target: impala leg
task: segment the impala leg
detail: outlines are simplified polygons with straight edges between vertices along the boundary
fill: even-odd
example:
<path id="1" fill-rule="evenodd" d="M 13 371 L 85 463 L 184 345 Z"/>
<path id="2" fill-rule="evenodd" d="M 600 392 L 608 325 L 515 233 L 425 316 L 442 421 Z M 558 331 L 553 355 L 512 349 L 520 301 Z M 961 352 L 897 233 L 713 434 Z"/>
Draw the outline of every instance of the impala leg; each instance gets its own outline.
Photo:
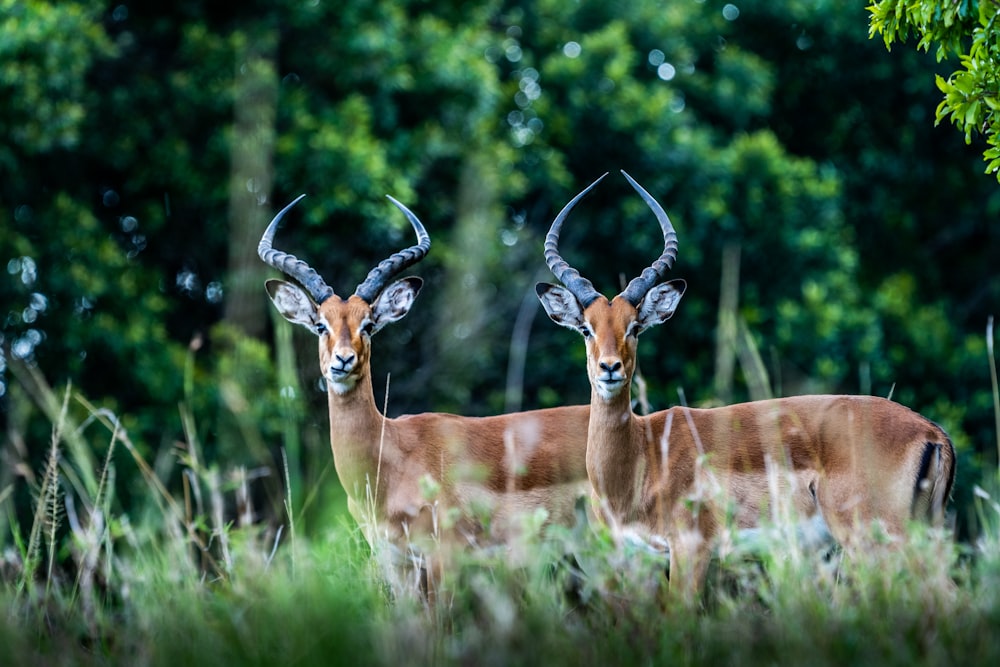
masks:
<path id="1" fill-rule="evenodd" d="M 432 610 L 437 606 L 439 593 L 441 588 L 441 578 L 443 571 L 439 557 L 427 557 L 421 572 L 421 589 L 428 610 Z"/>
<path id="2" fill-rule="evenodd" d="M 440 547 L 423 555 L 423 562 L 420 571 L 420 593 L 426 610 L 433 615 L 438 608 L 443 609 L 449 608 L 451 602 L 448 598 L 447 589 L 444 582 L 444 574 L 448 566 L 444 548 Z"/>
<path id="3" fill-rule="evenodd" d="M 697 529 L 684 528 L 673 534 L 669 541 L 670 554 L 669 575 L 669 587 L 670 597 L 689 606 L 697 601 L 703 588 L 711 553 L 711 542 Z"/>

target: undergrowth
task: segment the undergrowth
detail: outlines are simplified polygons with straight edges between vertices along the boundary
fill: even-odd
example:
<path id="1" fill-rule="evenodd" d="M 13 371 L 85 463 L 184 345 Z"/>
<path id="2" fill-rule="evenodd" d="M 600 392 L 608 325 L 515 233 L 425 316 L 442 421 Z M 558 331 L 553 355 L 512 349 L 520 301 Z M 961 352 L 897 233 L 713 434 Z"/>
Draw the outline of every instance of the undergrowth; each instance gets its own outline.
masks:
<path id="1" fill-rule="evenodd" d="M 436 605 L 426 605 L 415 576 L 396 580 L 385 568 L 387 544 L 369 544 L 341 506 L 317 529 L 291 530 L 301 506 L 286 490 L 282 516 L 267 517 L 253 509 L 253 476 L 240 468 L 225 472 L 202 461 L 193 428 L 171 454 L 181 483 L 172 491 L 162 480 L 162 463 L 149 462 L 113 413 L 94 407 L 68 387 L 61 396 L 51 396 L 53 424 L 45 465 L 34 475 L 9 476 L 0 491 L 0 665 L 200 665 L 347 664 L 351 665 L 666 664 L 792 664 L 831 665 L 996 664 L 1000 656 L 1000 510 L 995 479 L 984 480 L 976 489 L 977 539 L 960 545 L 946 531 L 915 525 L 909 540 L 877 554 L 846 555 L 830 545 L 809 546 L 798 532 L 765 526 L 750 540 L 732 539 L 715 556 L 704 595 L 693 605 L 665 597 L 665 556 L 584 520 L 575 528 L 546 528 L 533 516 L 523 539 L 509 548 L 456 553 Z M 134 465 L 144 483 L 143 509 L 126 511 L 115 495 L 116 468 Z M 30 523 L 20 523 L 12 505 L 21 485 L 30 487 L 33 499 Z M 87 416 L 78 423 L 71 418 L 75 407 Z"/>

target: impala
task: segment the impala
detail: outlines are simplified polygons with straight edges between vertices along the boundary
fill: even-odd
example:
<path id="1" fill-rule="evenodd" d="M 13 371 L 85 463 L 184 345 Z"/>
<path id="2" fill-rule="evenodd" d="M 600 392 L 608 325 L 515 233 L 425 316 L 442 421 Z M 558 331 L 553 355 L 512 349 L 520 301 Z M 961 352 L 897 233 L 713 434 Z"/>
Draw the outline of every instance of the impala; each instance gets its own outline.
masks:
<path id="1" fill-rule="evenodd" d="M 430 237 L 416 215 L 390 196 L 389 200 L 406 215 L 418 238 L 418 243 L 381 261 L 347 299 L 336 295 L 317 272 L 298 258 L 273 248 L 273 238 L 280 220 L 302 195 L 276 214 L 264 233 L 257 251 L 263 261 L 295 281 L 268 280 L 265 287 L 278 312 L 290 322 L 304 326 L 318 337 L 319 366 L 327 386 L 331 445 L 336 471 L 347 494 L 350 513 L 366 532 L 366 539 L 388 538 L 389 543 L 422 561 L 429 588 L 440 573 L 440 559 L 428 566 L 434 546 L 440 542 L 467 544 L 502 543 L 514 537 L 524 514 L 545 510 L 550 522 L 573 523 L 575 499 L 586 495 L 588 485 L 585 459 L 589 409 L 586 405 L 553 408 L 486 417 L 466 417 L 449 414 L 426 413 L 389 418 L 380 413 L 374 397 L 371 374 L 371 340 L 375 332 L 407 315 L 423 283 L 418 276 L 389 281 L 424 257 L 430 248 Z"/>
<path id="2" fill-rule="evenodd" d="M 688 598 L 701 588 L 712 544 L 726 526 L 742 529 L 755 527 L 782 503 L 801 518 L 823 520 L 834 538 L 845 547 L 866 544 L 875 524 L 888 538 L 901 538 L 910 519 L 941 520 L 955 475 L 955 452 L 946 432 L 926 418 L 890 400 L 870 396 L 818 395 L 780 398 L 707 409 L 675 407 L 645 416 L 633 414 L 629 387 L 636 367 L 637 337 L 641 332 L 672 317 L 686 287 L 684 280 L 663 281 L 677 254 L 677 237 L 664 209 L 623 170 L 623 174 L 656 216 L 663 234 L 664 250 L 658 259 L 609 301 L 561 257 L 558 250 L 560 228 L 573 207 L 604 175 L 570 201 L 554 219 L 544 245 L 546 263 L 563 286 L 540 283 L 535 288 L 550 319 L 584 335 L 592 393 L 586 460 L 596 513 L 613 525 L 631 527 L 668 546 L 670 587 Z"/>

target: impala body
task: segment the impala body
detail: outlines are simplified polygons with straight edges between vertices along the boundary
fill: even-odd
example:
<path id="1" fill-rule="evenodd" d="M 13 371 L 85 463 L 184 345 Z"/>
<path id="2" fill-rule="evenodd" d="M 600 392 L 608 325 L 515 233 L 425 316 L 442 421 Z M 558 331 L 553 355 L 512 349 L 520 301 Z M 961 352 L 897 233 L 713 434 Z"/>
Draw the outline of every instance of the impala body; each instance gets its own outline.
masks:
<path id="1" fill-rule="evenodd" d="M 592 389 L 587 451 L 587 468 L 597 514 L 614 525 L 638 531 L 654 544 L 666 542 L 670 551 L 670 583 L 688 597 L 700 588 L 714 541 L 724 527 L 743 529 L 755 527 L 764 519 L 793 516 L 800 520 L 821 519 L 836 540 L 847 547 L 868 544 L 874 526 L 892 538 L 902 537 L 910 519 L 941 520 L 954 478 L 955 454 L 947 434 L 934 423 L 895 402 L 871 396 L 829 395 L 797 396 L 705 409 L 675 407 L 646 416 L 633 414 L 629 387 L 635 370 L 638 334 L 671 318 L 687 285 L 681 280 L 660 283 L 676 257 L 676 235 L 664 210 L 638 183 L 622 172 L 656 215 L 664 235 L 664 250 L 659 259 L 610 301 L 558 255 L 558 233 L 570 210 L 601 178 L 571 200 L 555 219 L 545 242 L 546 262 L 565 287 L 541 283 L 535 288 L 547 313 L 556 323 L 580 332 L 586 340 L 588 374 Z"/>
<path id="2" fill-rule="evenodd" d="M 365 530 L 367 540 L 386 538 L 403 553 L 415 552 L 424 558 L 440 543 L 478 544 L 503 543 L 518 534 L 524 516 L 544 509 L 550 522 L 572 523 L 576 498 L 586 494 L 588 485 L 585 458 L 589 408 L 586 404 L 485 417 L 468 417 L 430 412 L 387 419 L 376 406 L 371 377 L 371 337 L 385 325 L 406 316 L 423 283 L 417 276 L 389 281 L 427 254 L 431 239 L 417 217 L 398 201 L 389 198 L 407 217 L 418 235 L 418 244 L 389 257 L 373 269 L 350 297 L 341 298 L 304 262 L 271 246 L 278 223 L 299 198 L 278 213 L 265 231 L 258 250 L 263 260 L 295 281 L 269 280 L 265 286 L 277 310 L 289 321 L 306 327 L 318 337 L 319 367 L 327 385 L 331 446 L 337 474 L 347 493 L 350 513 Z"/>

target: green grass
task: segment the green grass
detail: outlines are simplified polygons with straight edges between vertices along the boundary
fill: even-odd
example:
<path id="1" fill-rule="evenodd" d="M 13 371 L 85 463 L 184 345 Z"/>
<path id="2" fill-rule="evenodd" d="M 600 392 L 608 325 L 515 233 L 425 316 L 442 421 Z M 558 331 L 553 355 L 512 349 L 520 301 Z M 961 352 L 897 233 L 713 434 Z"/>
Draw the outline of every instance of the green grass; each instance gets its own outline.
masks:
<path id="1" fill-rule="evenodd" d="M 718 553 L 702 600 L 692 607 L 664 597 L 664 559 L 594 526 L 531 532 L 509 552 L 460 553 L 446 578 L 441 603 L 427 610 L 413 582 L 389 589 L 385 545 L 368 546 L 342 506 L 304 530 L 290 530 L 297 509 L 289 496 L 286 515 L 268 523 L 241 520 L 235 509 L 248 495 L 246 476 L 205 465 L 191 445 L 176 454 L 183 484 L 171 492 L 111 413 L 94 408 L 69 391 L 53 398 L 53 432 L 47 460 L 32 482 L 16 477 L 0 490 L 0 599 L 0 665 L 297 665 L 723 664 L 734 665 L 794 664 L 828 665 L 998 664 L 1000 646 L 1000 512 L 994 480 L 984 480 L 976 496 L 977 542 L 958 545 L 945 533 L 917 526 L 909 542 L 878 555 L 832 556 L 802 547 L 794 533 L 767 528 L 752 542 L 736 542 Z M 142 490 L 135 508 L 125 511 L 114 497 L 115 459 L 119 475 L 130 464 Z M 21 485 L 30 485 L 34 500 L 30 525 L 19 525 L 11 508 Z M 83 406 L 90 418 L 73 424 L 68 405 Z M 71 431 L 74 446 L 63 447 Z"/>
<path id="2" fill-rule="evenodd" d="M 843 565 L 838 575 L 823 574 L 813 559 L 796 561 L 777 551 L 767 554 L 763 571 L 757 564 L 720 565 L 703 610 L 660 605 L 649 591 L 658 568 L 649 560 L 595 537 L 584 539 L 590 564 L 598 566 L 571 596 L 565 571 L 552 565 L 550 540 L 533 546 L 543 557 L 527 568 L 511 569 L 498 557 L 469 556 L 450 582 L 452 598 L 446 607 L 429 612 L 411 599 L 392 601 L 350 528 L 344 526 L 326 539 L 299 545 L 294 574 L 287 554 L 280 551 L 268 565 L 263 543 L 241 534 L 231 542 L 234 566 L 224 579 L 211 579 L 182 563 L 192 551 L 183 544 L 123 556 L 88 601 L 67 582 L 21 594 L 4 592 L 6 615 L 0 626 L 0 664 L 146 664 L 150 665 L 397 664 L 749 664 L 996 664 L 1000 650 L 995 634 L 998 619 L 996 557 L 961 566 L 951 545 L 926 535 L 884 562 Z"/>

